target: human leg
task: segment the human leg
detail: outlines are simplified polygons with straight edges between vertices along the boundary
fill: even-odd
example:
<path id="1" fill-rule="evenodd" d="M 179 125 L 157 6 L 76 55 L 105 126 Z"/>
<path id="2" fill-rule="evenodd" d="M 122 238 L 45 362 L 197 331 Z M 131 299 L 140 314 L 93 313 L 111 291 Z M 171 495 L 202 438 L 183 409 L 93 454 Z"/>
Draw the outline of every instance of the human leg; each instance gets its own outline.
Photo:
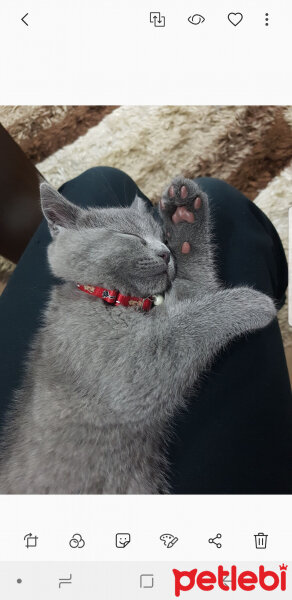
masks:
<path id="1" fill-rule="evenodd" d="M 276 321 L 265 329 L 237 340 L 217 358 L 212 367 L 202 379 L 199 392 L 189 400 L 187 413 L 177 416 L 174 427 L 175 434 L 169 448 L 169 455 L 172 466 L 171 477 L 172 490 L 176 493 L 287 493 L 292 491 L 292 407 L 290 386 L 279 326 Z M 278 306 L 283 305 L 287 283 L 287 265 L 283 249 L 277 233 L 268 219 L 255 205 L 228 184 L 214 179 L 203 178 L 196 180 L 209 197 L 212 217 L 217 269 L 221 282 L 228 286 L 249 285 L 272 296 Z"/>

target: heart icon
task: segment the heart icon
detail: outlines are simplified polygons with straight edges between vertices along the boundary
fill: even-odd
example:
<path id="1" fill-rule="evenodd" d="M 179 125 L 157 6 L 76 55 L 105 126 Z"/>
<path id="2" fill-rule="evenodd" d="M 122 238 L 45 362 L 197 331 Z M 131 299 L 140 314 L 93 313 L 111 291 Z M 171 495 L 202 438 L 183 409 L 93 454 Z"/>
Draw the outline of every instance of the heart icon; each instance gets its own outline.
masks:
<path id="1" fill-rule="evenodd" d="M 243 19 L 243 14 L 241 13 L 229 13 L 228 16 L 228 20 L 235 26 L 237 26 Z"/>

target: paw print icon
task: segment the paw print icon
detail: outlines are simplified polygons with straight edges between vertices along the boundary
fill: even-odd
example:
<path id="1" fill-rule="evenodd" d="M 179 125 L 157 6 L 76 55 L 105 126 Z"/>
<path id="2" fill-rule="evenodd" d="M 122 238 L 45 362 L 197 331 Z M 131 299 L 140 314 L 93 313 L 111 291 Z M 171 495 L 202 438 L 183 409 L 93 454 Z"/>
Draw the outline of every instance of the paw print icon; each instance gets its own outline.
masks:
<path id="1" fill-rule="evenodd" d="M 82 549 L 85 545 L 85 541 L 79 533 L 75 533 L 77 534 L 74 534 L 69 542 L 70 547 L 75 549 L 76 548 Z"/>

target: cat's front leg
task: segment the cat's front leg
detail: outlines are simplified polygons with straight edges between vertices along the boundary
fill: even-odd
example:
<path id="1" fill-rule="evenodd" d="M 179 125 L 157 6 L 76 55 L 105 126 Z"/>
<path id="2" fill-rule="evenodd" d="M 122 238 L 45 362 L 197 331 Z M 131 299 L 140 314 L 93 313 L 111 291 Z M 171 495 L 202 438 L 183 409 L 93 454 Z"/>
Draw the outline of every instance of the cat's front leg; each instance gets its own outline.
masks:
<path id="1" fill-rule="evenodd" d="M 194 181 L 177 176 L 171 183 L 165 191 L 160 201 L 159 210 L 164 223 L 165 235 L 170 249 L 175 258 L 177 277 L 184 288 L 190 288 L 190 283 L 196 285 L 191 285 L 191 290 L 198 291 L 203 289 L 203 292 L 215 290 L 218 286 L 214 269 L 210 231 L 210 215 L 208 197 Z"/>
<path id="2" fill-rule="evenodd" d="M 195 381 L 202 371 L 209 367 L 217 354 L 236 338 L 256 331 L 266 327 L 276 317 L 276 310 L 272 299 L 259 291 L 246 287 L 221 289 L 196 302 L 188 301 L 181 303 L 182 307 L 174 305 L 170 312 L 171 329 L 169 336 L 171 347 L 169 354 L 172 360 L 176 357 L 184 357 L 184 368 L 174 368 L 174 364 L 169 361 L 172 377 L 177 379 L 178 384 L 181 376 L 181 382 L 188 387 Z M 167 367 L 165 363 L 165 373 Z"/>
<path id="3" fill-rule="evenodd" d="M 156 397 L 161 404 L 166 402 L 166 406 L 173 406 L 197 380 L 201 373 L 210 366 L 218 353 L 234 340 L 239 337 L 266 327 L 276 317 L 276 310 L 272 299 L 262 293 L 247 287 L 222 289 L 195 301 L 191 300 L 175 303 L 169 307 L 167 317 L 160 316 L 154 325 L 150 342 L 142 344 L 146 351 L 143 356 L 143 367 L 147 373 L 147 385 L 152 394 L 155 389 Z M 153 360 L 154 351 L 159 359 Z M 155 403 L 155 410 L 159 406 Z M 145 402 L 144 408 L 148 406 Z"/>

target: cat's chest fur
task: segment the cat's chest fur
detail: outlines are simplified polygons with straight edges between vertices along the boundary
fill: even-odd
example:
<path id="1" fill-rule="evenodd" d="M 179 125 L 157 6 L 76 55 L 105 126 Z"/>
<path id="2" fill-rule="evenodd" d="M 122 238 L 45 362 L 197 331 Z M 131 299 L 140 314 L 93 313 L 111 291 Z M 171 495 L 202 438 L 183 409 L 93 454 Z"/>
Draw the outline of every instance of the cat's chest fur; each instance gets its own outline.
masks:
<path id="1" fill-rule="evenodd" d="M 144 331 L 142 323 L 151 316 L 139 314 L 133 309 L 107 306 L 102 300 L 86 297 L 65 285 L 54 289 L 46 312 L 44 325 L 38 333 L 31 356 L 27 390 L 22 389 L 20 399 L 25 408 L 20 427 L 15 429 L 15 441 L 10 458 L 7 462 L 7 481 L 25 471 L 27 475 L 24 489 L 20 487 L 17 492 L 37 493 L 42 490 L 52 493 L 119 493 L 148 493 L 166 490 L 160 446 L 163 424 L 153 414 L 153 396 L 145 394 L 145 385 L 142 364 L 146 344 L 141 344 L 141 352 L 133 355 L 131 347 L 132 336 Z M 141 398 L 141 407 L 137 408 L 139 393 Z M 40 474 L 36 480 L 35 475 L 37 470 Z M 33 446 L 33 456 L 30 451 Z"/>
<path id="2" fill-rule="evenodd" d="M 158 413 L 152 400 L 155 395 L 155 381 L 150 378 L 149 365 L 157 360 L 157 349 L 152 341 L 151 331 L 159 320 L 157 312 L 161 307 L 153 308 L 149 313 L 138 311 L 131 307 L 127 308 L 107 305 L 103 300 L 90 297 L 77 290 L 68 290 L 66 285 L 54 290 L 47 312 L 46 325 L 39 335 L 41 348 L 40 356 L 37 360 L 38 378 L 57 391 L 58 404 L 68 407 L 68 396 L 70 396 L 70 410 L 73 405 L 83 421 L 94 423 L 98 426 L 141 422 L 141 427 L 145 427 L 145 420 L 158 419 Z M 141 396 L 141 406 L 137 411 L 137 398 Z"/>

